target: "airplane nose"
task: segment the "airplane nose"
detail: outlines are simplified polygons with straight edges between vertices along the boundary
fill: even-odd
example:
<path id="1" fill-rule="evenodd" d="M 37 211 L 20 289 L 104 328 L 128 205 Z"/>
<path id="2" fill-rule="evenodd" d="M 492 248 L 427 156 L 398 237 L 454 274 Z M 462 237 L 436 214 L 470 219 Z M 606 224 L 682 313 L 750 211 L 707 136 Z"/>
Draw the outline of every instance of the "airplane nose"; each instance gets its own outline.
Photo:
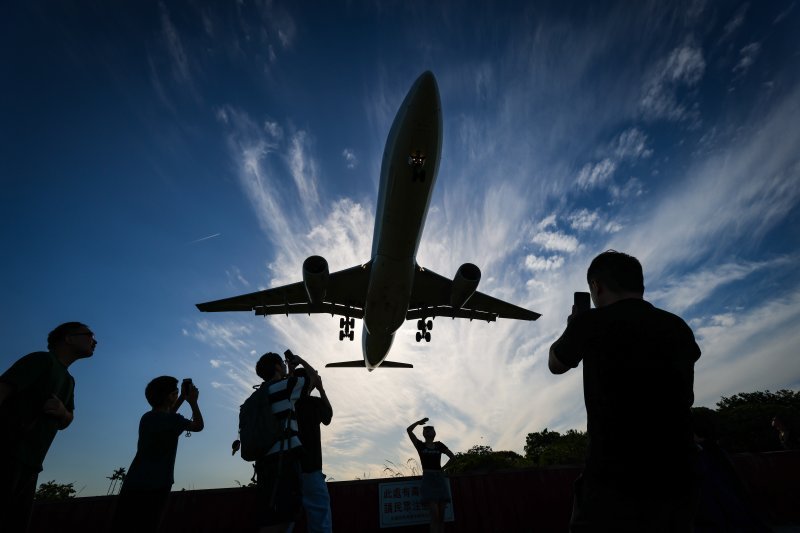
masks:
<path id="1" fill-rule="evenodd" d="M 415 100 L 420 101 L 439 102 L 439 94 L 438 85 L 434 75 L 431 71 L 424 71 L 417 79 L 411 92 L 415 93 Z"/>

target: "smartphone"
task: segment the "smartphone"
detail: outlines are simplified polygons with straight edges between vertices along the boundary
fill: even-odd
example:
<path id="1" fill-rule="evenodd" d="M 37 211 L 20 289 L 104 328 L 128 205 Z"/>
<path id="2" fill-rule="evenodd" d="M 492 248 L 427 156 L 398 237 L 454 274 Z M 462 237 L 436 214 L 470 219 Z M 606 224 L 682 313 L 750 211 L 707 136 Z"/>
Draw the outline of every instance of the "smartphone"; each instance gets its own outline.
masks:
<path id="1" fill-rule="evenodd" d="M 181 388 L 181 392 L 185 393 L 189 391 L 193 385 L 192 379 L 190 378 L 184 378 L 182 381 Z"/>
<path id="2" fill-rule="evenodd" d="M 574 300 L 575 312 L 583 312 L 589 310 L 591 307 L 591 298 L 590 293 L 586 292 L 574 292 Z"/>

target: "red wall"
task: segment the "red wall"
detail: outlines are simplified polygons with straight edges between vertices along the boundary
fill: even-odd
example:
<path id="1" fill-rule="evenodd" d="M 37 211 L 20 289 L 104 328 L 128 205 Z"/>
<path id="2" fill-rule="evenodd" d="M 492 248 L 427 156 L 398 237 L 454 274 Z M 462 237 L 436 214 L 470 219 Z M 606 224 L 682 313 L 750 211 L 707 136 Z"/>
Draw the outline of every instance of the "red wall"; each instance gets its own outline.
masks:
<path id="1" fill-rule="evenodd" d="M 482 474 L 451 475 L 450 480 L 454 506 L 455 522 L 446 524 L 446 530 L 452 532 L 534 531 L 541 532 L 565 532 L 567 528 L 571 507 L 572 483 L 580 472 L 581 467 L 553 467 Z M 258 494 L 255 490 L 232 488 L 175 492 L 171 496 L 164 523 L 164 531 L 210 532 L 214 531 L 251 532 L 257 530 L 254 518 Z M 800 451 L 757 454 L 739 454 L 732 456 L 737 472 L 750 490 L 753 501 L 765 519 L 774 524 L 800 524 Z M 112 515 L 115 498 L 104 496 L 72 499 L 64 502 L 36 503 L 31 531 L 40 532 L 104 531 Z M 379 530 L 379 505 L 378 484 L 390 479 L 329 482 L 335 531 L 348 533 Z M 427 525 L 387 529 L 388 532 L 427 531 Z M 305 527 L 301 520 L 294 531 L 304 533 Z"/>

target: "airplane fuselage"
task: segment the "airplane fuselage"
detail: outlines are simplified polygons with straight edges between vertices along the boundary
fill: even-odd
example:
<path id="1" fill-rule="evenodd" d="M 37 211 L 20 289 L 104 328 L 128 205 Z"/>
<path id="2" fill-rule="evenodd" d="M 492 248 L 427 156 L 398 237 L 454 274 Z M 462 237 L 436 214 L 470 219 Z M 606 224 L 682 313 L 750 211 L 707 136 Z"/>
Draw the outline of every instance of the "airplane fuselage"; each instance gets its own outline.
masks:
<path id="1" fill-rule="evenodd" d="M 364 310 L 362 346 L 366 367 L 371 370 L 379 366 L 390 349 L 395 333 L 405 320 L 414 279 L 417 253 L 438 170 L 442 139 L 442 120 L 440 99 L 437 85 L 432 73 L 427 72 L 419 77 L 409 92 L 396 116 L 388 136 L 383 156 L 372 248 L 372 268 Z"/>

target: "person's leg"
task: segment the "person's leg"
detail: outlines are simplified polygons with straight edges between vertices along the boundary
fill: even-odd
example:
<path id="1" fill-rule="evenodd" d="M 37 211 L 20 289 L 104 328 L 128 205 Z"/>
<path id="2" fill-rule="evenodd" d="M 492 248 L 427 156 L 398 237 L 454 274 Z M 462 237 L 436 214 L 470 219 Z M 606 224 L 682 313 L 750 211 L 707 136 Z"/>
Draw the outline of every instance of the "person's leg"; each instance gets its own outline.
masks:
<path id="1" fill-rule="evenodd" d="M 430 515 L 431 517 L 430 529 L 431 533 L 438 533 L 443 531 L 444 515 L 445 503 L 440 501 L 429 502 Z"/>
<path id="2" fill-rule="evenodd" d="M 302 474 L 302 483 L 303 506 L 305 507 L 307 518 L 307 530 L 311 533 L 330 533 L 332 530 L 332 516 L 330 506 L 330 500 L 324 474 L 320 471 L 316 471 Z"/>
<path id="3" fill-rule="evenodd" d="M 8 462 L 0 463 L 0 530 L 12 532 L 27 531 L 30 522 L 38 477 L 38 473 L 28 471 L 17 464 Z"/>

